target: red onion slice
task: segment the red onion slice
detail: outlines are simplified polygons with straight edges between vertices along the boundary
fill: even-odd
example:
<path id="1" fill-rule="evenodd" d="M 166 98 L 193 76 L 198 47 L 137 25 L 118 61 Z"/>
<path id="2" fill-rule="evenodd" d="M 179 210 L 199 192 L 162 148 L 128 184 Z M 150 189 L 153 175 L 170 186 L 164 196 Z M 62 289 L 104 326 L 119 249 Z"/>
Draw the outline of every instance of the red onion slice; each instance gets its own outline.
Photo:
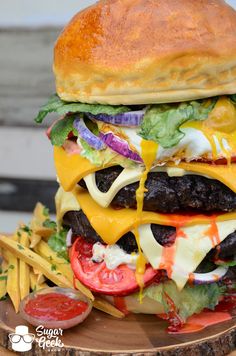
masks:
<path id="1" fill-rule="evenodd" d="M 127 142 L 123 140 L 117 136 L 110 132 L 105 134 L 101 133 L 100 132 L 100 137 L 104 143 L 114 151 L 125 157 L 138 162 L 142 162 L 142 160 L 138 153 L 135 152 L 131 150 Z"/>
<path id="2" fill-rule="evenodd" d="M 195 273 L 191 274 L 191 276 L 190 280 L 195 284 L 210 284 L 216 282 L 217 282 L 224 277 L 228 270 L 228 267 L 219 266 L 213 271 L 206 273 Z"/>
<path id="3" fill-rule="evenodd" d="M 85 124 L 83 119 L 81 118 L 79 119 L 75 119 L 74 123 L 73 124 L 74 128 L 79 132 L 81 138 L 88 143 L 88 145 L 97 150 L 101 150 L 105 149 L 105 146 L 101 139 L 97 136 L 92 133 Z"/>
<path id="4" fill-rule="evenodd" d="M 93 115 L 89 113 L 87 113 L 88 117 L 92 119 L 94 119 L 115 125 L 119 126 L 132 127 L 136 127 L 140 126 L 145 113 L 145 110 L 140 110 L 138 111 L 133 111 L 124 113 L 120 113 L 116 115 L 110 116 L 112 115 L 103 114 Z"/>
<path id="5" fill-rule="evenodd" d="M 67 234 L 66 239 L 66 246 L 68 247 L 72 246 L 72 229 L 70 229 Z"/>

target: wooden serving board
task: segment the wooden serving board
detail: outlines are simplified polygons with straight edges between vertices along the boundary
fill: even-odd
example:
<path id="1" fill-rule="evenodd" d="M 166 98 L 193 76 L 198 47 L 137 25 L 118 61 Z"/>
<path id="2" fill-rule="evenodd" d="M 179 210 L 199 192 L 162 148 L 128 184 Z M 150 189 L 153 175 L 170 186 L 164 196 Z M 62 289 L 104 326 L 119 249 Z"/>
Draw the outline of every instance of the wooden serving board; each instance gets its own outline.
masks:
<path id="1" fill-rule="evenodd" d="M 39 356 L 43 355 L 58 356 L 105 356 L 118 355 L 126 356 L 131 355 L 140 356 L 144 355 L 151 356 L 179 356 L 183 355 L 188 356 L 220 356 L 227 355 L 236 348 L 236 318 L 207 328 L 197 333 L 188 334 L 170 335 L 165 331 L 167 324 L 154 316 L 142 315 L 131 315 L 123 319 L 116 319 L 94 309 L 87 320 L 82 324 L 69 330 L 65 330 L 61 339 L 65 346 L 58 352 L 51 352 L 43 351 L 35 342 L 32 350 L 26 353 L 27 356 Z M 27 324 L 14 310 L 9 301 L 2 301 L 0 304 L 0 345 L 7 349 L 12 349 L 8 338 L 8 334 L 14 331 L 16 325 L 28 325 L 31 333 L 35 333 L 35 328 Z"/>

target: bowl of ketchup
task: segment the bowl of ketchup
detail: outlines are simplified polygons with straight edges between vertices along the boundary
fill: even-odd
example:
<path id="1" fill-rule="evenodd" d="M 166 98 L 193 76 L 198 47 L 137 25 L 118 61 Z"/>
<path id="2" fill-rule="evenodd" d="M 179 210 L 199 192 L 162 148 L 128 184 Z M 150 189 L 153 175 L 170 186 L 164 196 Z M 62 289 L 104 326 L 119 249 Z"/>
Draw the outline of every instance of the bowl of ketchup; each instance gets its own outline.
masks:
<path id="1" fill-rule="evenodd" d="M 68 329 L 84 321 L 92 310 L 92 302 L 80 292 L 76 290 L 68 288 L 53 287 L 51 288 L 47 288 L 31 293 L 21 301 L 20 308 L 21 316 L 32 325 L 36 326 L 41 325 L 47 328 L 55 328 Z"/>

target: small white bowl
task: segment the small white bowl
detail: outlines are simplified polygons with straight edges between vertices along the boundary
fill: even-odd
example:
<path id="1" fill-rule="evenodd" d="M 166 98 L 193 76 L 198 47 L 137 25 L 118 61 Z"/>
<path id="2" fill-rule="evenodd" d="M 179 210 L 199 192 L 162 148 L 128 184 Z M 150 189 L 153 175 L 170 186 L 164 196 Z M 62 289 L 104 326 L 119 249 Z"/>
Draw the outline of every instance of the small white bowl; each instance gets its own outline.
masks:
<path id="1" fill-rule="evenodd" d="M 83 295 L 80 291 L 73 289 L 67 288 L 53 287 L 49 287 L 31 293 L 22 300 L 20 304 L 20 313 L 23 319 L 24 319 L 33 326 L 37 326 L 42 325 L 47 328 L 56 328 L 67 329 L 79 324 L 83 322 L 87 317 L 90 313 L 92 309 L 92 303 L 90 299 Z M 34 299 L 36 295 L 45 294 L 49 294 L 54 293 L 63 294 L 73 299 L 79 300 L 87 303 L 87 308 L 84 312 L 77 316 L 67 320 L 46 320 L 39 318 L 33 317 L 26 313 L 24 309 L 29 300 Z"/>

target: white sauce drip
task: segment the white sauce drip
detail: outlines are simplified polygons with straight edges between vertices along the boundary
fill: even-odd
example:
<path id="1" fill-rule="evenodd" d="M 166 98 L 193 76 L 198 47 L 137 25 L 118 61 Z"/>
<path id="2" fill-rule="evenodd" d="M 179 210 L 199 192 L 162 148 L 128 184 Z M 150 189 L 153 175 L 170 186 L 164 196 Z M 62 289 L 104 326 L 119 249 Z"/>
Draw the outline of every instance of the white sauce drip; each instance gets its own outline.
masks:
<path id="1" fill-rule="evenodd" d="M 138 254 L 128 254 L 122 249 L 117 245 L 108 245 L 104 246 L 104 245 L 98 242 L 93 245 L 93 253 L 92 260 L 99 263 L 103 261 L 105 262 L 106 266 L 109 270 L 112 270 L 116 268 L 121 264 L 125 264 L 129 265 L 130 268 L 135 269 L 138 256 Z"/>

